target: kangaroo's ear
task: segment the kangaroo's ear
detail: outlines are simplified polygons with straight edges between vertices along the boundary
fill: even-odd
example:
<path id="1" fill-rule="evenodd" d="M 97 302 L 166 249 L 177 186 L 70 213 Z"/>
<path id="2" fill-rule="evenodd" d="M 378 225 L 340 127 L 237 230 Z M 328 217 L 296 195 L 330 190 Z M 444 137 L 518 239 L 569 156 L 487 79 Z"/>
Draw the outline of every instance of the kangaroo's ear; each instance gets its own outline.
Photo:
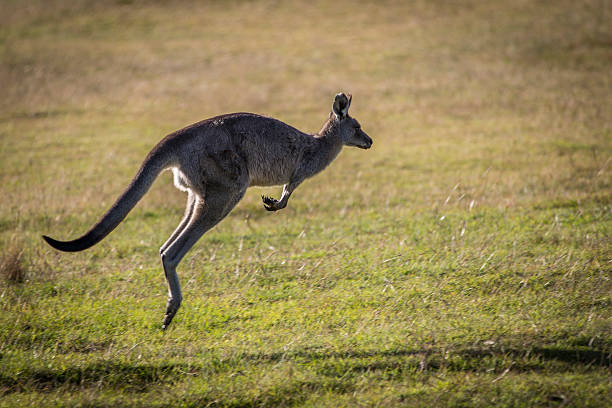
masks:
<path id="1" fill-rule="evenodd" d="M 340 93 L 335 96 L 335 99 L 333 105 L 333 113 L 340 119 L 344 118 L 347 114 L 352 100 L 352 95 L 349 94 L 348 97 L 344 93 Z"/>

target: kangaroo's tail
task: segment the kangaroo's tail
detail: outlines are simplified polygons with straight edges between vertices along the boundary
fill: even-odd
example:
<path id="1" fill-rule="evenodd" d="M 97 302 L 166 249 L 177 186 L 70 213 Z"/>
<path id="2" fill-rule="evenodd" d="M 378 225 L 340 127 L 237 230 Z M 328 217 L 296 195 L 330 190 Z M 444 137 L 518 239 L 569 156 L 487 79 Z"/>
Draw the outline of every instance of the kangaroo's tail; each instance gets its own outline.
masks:
<path id="1" fill-rule="evenodd" d="M 161 172 L 171 166 L 173 159 L 171 153 L 157 147 L 147 157 L 136 175 L 126 189 L 113 205 L 101 219 L 98 223 L 93 226 L 89 231 L 82 236 L 74 240 L 68 241 L 59 241 L 43 235 L 43 239 L 54 248 L 61 251 L 70 252 L 82 251 L 91 247 L 99 242 L 115 229 L 150 188 L 154 181 Z"/>

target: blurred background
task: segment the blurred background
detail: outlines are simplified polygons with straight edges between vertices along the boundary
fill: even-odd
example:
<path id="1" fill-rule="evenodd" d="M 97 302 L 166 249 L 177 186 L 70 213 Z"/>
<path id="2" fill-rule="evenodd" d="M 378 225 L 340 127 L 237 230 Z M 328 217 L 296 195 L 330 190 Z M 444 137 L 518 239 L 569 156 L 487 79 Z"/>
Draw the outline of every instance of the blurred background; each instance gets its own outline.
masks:
<path id="1" fill-rule="evenodd" d="M 233 111 L 248 111 L 274 116 L 306 131 L 317 132 L 324 121 L 335 93 L 342 91 L 354 93 L 353 113 L 377 142 L 373 153 L 352 152 L 335 171 L 346 181 L 361 173 L 378 200 L 432 204 L 456 184 L 474 194 L 484 172 L 495 181 L 477 193 L 480 202 L 514 206 L 518 201 L 561 196 L 577 199 L 586 194 L 603 194 L 609 184 L 606 161 L 610 156 L 610 2 L 599 0 L 576 3 L 447 1 L 381 2 L 317 2 L 231 1 L 191 2 L 87 1 L 3 2 L 1 82 L 2 146 L 3 208 L 13 211 L 44 204 L 53 214 L 67 205 L 88 206 L 87 184 L 98 179 L 100 166 L 116 167 L 115 160 L 135 163 L 165 134 L 206 117 Z M 113 197 L 126 180 L 109 177 L 103 185 L 92 186 L 97 198 L 108 191 Z M 78 168 L 78 176 L 62 174 Z M 128 168 L 125 178 L 132 175 L 135 165 Z M 84 190 L 74 179 L 85 179 Z"/>

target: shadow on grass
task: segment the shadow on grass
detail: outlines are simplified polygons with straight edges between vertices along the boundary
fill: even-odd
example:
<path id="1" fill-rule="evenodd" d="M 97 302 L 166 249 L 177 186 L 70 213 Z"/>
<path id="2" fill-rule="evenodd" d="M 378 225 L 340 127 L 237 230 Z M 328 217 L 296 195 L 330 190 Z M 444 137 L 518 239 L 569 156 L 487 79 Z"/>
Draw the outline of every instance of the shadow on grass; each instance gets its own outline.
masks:
<path id="1" fill-rule="evenodd" d="M 527 350 L 512 349 L 474 348 L 452 351 L 437 349 L 402 349 L 382 351 L 347 351 L 335 352 L 312 350 L 301 350 L 285 353 L 280 352 L 270 353 L 242 354 L 201 365 L 175 364 L 132 364 L 128 362 L 101 361 L 85 365 L 62 368 L 28 368 L 17 373 L 0 373 L 0 395 L 23 391 L 49 392 L 60 389 L 108 388 L 131 392 L 144 392 L 155 386 L 175 384 L 186 376 L 216 375 L 254 365 L 257 370 L 285 361 L 293 363 L 316 374 L 311 381 L 295 380 L 266 389 L 252 395 L 233 395 L 230 400 L 209 399 L 207 395 L 193 395 L 194 400 L 184 401 L 187 406 L 213 402 L 217 406 L 235 406 L 284 405 L 298 403 L 316 391 L 333 390 L 338 393 L 351 392 L 355 386 L 354 378 L 366 373 L 380 379 L 400 379 L 412 375 L 443 370 L 457 372 L 487 372 L 493 375 L 509 367 L 518 372 L 540 371 L 561 372 L 574 370 L 578 368 L 585 370 L 598 367 L 610 367 L 612 363 L 612 353 L 601 350 L 591 349 L 547 347 L 535 347 Z"/>
<path id="2" fill-rule="evenodd" d="M 29 368 L 11 375 L 7 373 L 0 373 L 0 395 L 15 392 L 34 390 L 40 392 L 49 392 L 61 387 L 72 388 L 85 388 L 93 386 L 108 388 L 122 389 L 133 392 L 144 392 L 152 385 L 163 383 L 170 384 L 178 380 L 185 375 L 201 371 L 202 369 L 184 364 L 165 364 L 155 365 L 122 363 L 106 361 L 81 366 L 76 366 L 59 369 L 43 368 Z"/>
<path id="3" fill-rule="evenodd" d="M 612 352 L 608 351 L 592 349 L 550 347 L 534 347 L 527 349 L 517 349 L 473 348 L 451 351 L 451 355 L 474 358 L 480 358 L 492 356 L 506 356 L 513 359 L 523 359 L 529 356 L 535 357 L 545 360 L 551 360 L 574 365 L 584 365 L 609 367 L 612 363 Z M 433 349 L 424 349 L 418 350 L 399 349 L 395 350 L 375 351 L 352 351 L 332 352 L 303 350 L 283 353 L 257 354 L 249 354 L 242 357 L 247 360 L 277 362 L 283 360 L 289 360 L 297 358 L 309 360 L 336 359 L 362 359 L 378 357 L 427 356 L 441 355 L 444 351 Z"/>

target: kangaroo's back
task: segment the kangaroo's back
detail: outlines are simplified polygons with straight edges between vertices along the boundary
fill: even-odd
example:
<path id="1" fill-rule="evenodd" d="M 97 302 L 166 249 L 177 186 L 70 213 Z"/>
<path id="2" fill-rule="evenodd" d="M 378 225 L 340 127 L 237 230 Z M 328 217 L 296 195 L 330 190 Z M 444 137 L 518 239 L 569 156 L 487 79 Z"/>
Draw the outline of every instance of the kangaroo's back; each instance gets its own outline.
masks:
<path id="1" fill-rule="evenodd" d="M 234 113 L 214 117 L 185 128 L 169 136 L 168 138 L 180 140 L 184 150 L 203 154 L 209 156 L 217 156 L 222 152 L 231 151 L 243 160 L 248 171 L 249 185 L 258 185 L 263 186 L 284 184 L 295 170 L 296 164 L 304 151 L 312 146 L 315 142 L 313 136 L 306 134 L 279 120 L 272 118 L 250 113 Z"/>

